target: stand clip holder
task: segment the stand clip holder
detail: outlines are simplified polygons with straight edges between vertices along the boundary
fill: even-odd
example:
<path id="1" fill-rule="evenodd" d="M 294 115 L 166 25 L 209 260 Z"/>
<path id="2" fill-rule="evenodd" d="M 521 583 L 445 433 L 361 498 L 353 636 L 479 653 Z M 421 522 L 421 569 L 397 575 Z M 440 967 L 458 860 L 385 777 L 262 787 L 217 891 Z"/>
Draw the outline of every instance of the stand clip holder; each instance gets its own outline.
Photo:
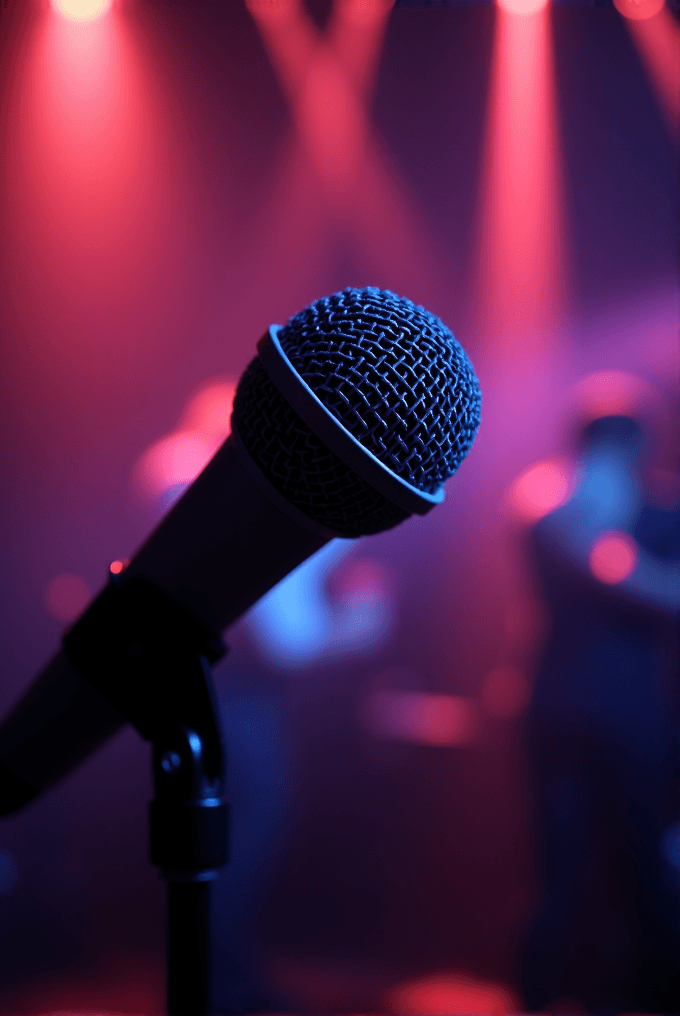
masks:
<path id="1" fill-rule="evenodd" d="M 140 577 L 125 581 L 124 574 L 117 576 L 64 638 L 64 649 L 75 669 L 152 744 L 155 798 L 150 805 L 150 859 L 168 882 L 167 1005 L 169 1016 L 206 1016 L 210 1012 L 211 956 L 209 887 L 228 858 L 228 806 L 225 800 L 224 756 L 211 667 L 227 650 L 222 641 L 196 621 L 194 617 L 152 583 Z"/>

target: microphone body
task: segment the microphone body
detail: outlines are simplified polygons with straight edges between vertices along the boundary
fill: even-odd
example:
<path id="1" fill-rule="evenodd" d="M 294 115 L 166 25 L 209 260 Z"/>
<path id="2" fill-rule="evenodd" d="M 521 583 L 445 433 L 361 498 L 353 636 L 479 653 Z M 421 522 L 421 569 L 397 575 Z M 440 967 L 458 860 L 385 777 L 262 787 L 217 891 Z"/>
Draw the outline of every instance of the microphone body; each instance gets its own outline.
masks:
<path id="1" fill-rule="evenodd" d="M 315 525 L 282 499 L 273 488 L 264 493 L 265 478 L 254 481 L 255 466 L 245 469 L 237 448 L 238 439 L 233 433 L 133 558 L 121 576 L 123 583 L 137 577 L 149 579 L 189 610 L 208 630 L 217 634 L 229 626 L 273 586 L 329 540 L 334 534 Z"/>
<path id="2" fill-rule="evenodd" d="M 121 586 L 139 577 L 150 581 L 188 611 L 210 635 L 219 635 L 272 587 L 332 537 L 285 502 L 273 488 L 265 495 L 266 480 L 260 475 L 258 484 L 253 478 L 255 467 L 245 468 L 236 448 L 238 439 L 232 434 L 139 550 L 120 577 Z M 80 675 L 62 649 L 46 667 L 0 729 L 0 814 L 12 812 L 63 777 L 128 721 Z"/>
<path id="3" fill-rule="evenodd" d="M 147 738 L 154 723 L 154 698 L 163 714 L 163 660 L 170 665 L 176 628 L 190 648 L 211 663 L 219 657 L 218 636 L 264 594 L 334 536 L 353 537 L 384 531 L 415 513 L 425 514 L 443 499 L 443 485 L 469 451 L 479 425 L 481 398 L 478 383 L 466 354 L 443 323 L 428 311 L 389 291 L 348 289 L 315 302 L 293 317 L 283 329 L 273 325 L 258 344 L 258 355 L 242 375 L 235 401 L 231 435 L 114 582 L 128 599 L 106 588 L 65 638 L 65 649 L 52 660 L 0 728 L 0 815 L 11 813 L 62 777 L 129 720 Z M 143 643 L 147 626 L 156 656 L 156 679 L 147 683 L 144 667 L 130 660 L 138 637 Z M 177 687 L 174 702 L 182 709 L 182 687 Z"/>

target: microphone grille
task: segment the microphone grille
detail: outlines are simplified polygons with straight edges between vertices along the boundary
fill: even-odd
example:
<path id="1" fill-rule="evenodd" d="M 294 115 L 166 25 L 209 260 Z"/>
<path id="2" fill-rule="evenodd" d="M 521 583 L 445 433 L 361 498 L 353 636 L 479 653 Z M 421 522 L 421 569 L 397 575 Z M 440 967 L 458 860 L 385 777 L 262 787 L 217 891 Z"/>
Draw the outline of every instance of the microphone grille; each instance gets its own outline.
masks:
<path id="1" fill-rule="evenodd" d="M 240 380 L 234 402 L 233 421 L 239 436 L 252 458 L 270 483 L 292 504 L 321 525 L 344 537 L 355 537 L 374 534 L 393 527 L 407 518 L 409 513 L 394 504 L 364 481 L 348 466 L 315 434 L 290 405 L 268 376 L 260 360 L 257 356 L 245 370 Z"/>
<path id="2" fill-rule="evenodd" d="M 370 288 L 345 290 L 317 301 L 294 316 L 277 334 L 288 360 L 325 406 L 362 445 L 392 471 L 422 492 L 433 493 L 454 473 L 472 445 L 479 423 L 481 399 L 479 386 L 468 357 L 448 328 L 429 311 L 388 291 Z M 338 535 L 349 537 L 374 534 L 397 525 L 410 514 L 369 485 L 313 432 L 279 391 L 257 356 L 242 375 L 234 402 L 233 423 L 246 449 L 267 479 L 299 510 Z"/>
<path id="3" fill-rule="evenodd" d="M 386 290 L 371 287 L 363 289 L 349 288 L 314 302 L 290 319 L 278 334 L 281 346 L 295 369 L 326 407 L 358 441 L 392 471 L 418 489 L 432 494 L 454 473 L 472 445 L 480 420 L 481 398 L 478 381 L 465 351 L 441 320 L 421 306 Z"/>

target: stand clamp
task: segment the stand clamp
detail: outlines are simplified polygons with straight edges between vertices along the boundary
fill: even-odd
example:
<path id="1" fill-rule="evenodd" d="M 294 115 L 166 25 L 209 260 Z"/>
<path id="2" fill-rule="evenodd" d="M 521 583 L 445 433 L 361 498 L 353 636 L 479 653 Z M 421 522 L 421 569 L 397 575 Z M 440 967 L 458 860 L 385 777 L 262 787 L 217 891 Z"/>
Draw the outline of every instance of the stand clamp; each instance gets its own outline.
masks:
<path id="1" fill-rule="evenodd" d="M 115 578 L 64 638 L 65 653 L 81 675 L 153 744 L 153 770 L 156 796 L 150 805 L 150 859 L 168 882 L 168 1013 L 172 1016 L 206 1016 L 210 1012 L 211 954 L 209 887 L 228 858 L 228 806 L 225 800 L 224 758 L 211 665 L 227 651 L 223 644 L 184 609 L 152 583 L 139 577 L 124 582 L 124 574 Z"/>

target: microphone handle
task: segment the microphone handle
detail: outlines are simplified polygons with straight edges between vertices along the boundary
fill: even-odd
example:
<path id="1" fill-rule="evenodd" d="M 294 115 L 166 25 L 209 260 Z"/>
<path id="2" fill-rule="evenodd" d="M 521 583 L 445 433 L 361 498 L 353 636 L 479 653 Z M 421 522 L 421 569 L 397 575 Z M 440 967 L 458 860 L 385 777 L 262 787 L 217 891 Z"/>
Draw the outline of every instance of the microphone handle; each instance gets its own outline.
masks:
<path id="1" fill-rule="evenodd" d="M 125 718 L 82 678 L 61 650 L 47 665 L 0 728 L 0 816 L 13 813 L 69 772 L 125 724 Z"/>
<path id="2" fill-rule="evenodd" d="M 122 582 L 139 576 L 150 580 L 188 609 L 205 628 L 217 635 L 230 625 L 270 589 L 335 535 L 319 526 L 291 504 L 267 481 L 242 447 L 236 434 L 232 434 L 139 550 L 121 576 Z"/>
<path id="3" fill-rule="evenodd" d="M 209 632 L 217 634 L 232 623 L 273 586 L 334 536 L 308 519 L 270 485 L 244 451 L 237 436 L 232 434 L 139 550 L 119 579 L 121 584 L 138 576 L 149 580 L 185 608 Z M 49 663 L 0 727 L 0 816 L 16 810 L 72 770 L 125 723 L 126 719 L 81 677 L 62 651 Z"/>

